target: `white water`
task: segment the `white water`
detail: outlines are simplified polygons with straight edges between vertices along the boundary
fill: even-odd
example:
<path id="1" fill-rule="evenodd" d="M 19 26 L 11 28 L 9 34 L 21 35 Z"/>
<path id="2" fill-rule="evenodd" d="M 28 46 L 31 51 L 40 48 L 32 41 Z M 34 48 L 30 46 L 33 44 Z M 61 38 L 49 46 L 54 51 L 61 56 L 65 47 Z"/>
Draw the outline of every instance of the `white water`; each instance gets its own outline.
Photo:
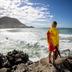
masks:
<path id="1" fill-rule="evenodd" d="M 32 61 L 36 61 L 40 59 L 48 56 L 48 46 L 46 38 L 46 31 L 38 29 L 0 29 L 0 53 L 6 54 L 6 53 L 15 49 L 17 50 L 21 50 L 29 54 L 30 58 Z M 68 49 L 72 50 L 72 41 L 71 38 L 72 40 L 72 35 L 68 34 L 69 35 L 65 34 L 60 34 L 60 51 Z"/>

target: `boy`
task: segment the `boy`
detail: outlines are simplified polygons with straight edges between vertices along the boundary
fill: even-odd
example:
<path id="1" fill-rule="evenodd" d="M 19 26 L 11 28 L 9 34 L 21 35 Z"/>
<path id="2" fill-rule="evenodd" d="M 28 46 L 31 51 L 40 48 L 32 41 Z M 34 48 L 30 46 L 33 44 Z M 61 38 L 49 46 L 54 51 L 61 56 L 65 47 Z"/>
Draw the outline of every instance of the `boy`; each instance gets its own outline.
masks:
<path id="1" fill-rule="evenodd" d="M 51 63 L 51 55 L 53 51 L 53 63 L 55 63 L 55 61 L 59 53 L 60 58 L 61 57 L 60 53 L 58 49 L 59 45 L 59 34 L 57 28 L 57 22 L 55 21 L 53 21 L 52 26 L 48 31 L 47 34 L 47 38 L 49 46 L 49 63 Z"/>

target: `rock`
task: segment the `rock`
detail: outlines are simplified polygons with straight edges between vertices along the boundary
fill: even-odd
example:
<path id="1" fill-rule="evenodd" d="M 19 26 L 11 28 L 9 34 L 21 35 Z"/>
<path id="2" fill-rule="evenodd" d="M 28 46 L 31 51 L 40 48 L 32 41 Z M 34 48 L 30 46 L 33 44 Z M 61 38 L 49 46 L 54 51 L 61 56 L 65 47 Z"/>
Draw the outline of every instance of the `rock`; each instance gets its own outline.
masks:
<path id="1" fill-rule="evenodd" d="M 11 68 L 14 70 L 16 70 L 17 66 L 18 65 L 15 65 Z"/>
<path id="2" fill-rule="evenodd" d="M 29 61 L 29 56 L 28 56 L 29 55 L 23 52 L 23 51 L 12 50 L 14 51 L 8 52 L 6 56 L 3 56 L 2 54 L 0 54 L 0 67 L 1 69 L 0 69 L 1 72 L 3 72 L 3 71 L 6 72 L 7 71 L 7 72 L 14 72 L 16 70 L 17 66 L 16 65 L 21 64 L 21 63 L 26 64 L 27 63 L 27 65 L 30 65 L 33 62 Z M 26 71 L 28 69 L 25 67 L 25 70 L 23 69 L 23 71 Z M 9 69 L 7 70 L 8 67 Z M 3 66 L 4 68 L 2 68 Z M 27 62 L 28 62 L 28 63 Z"/>
<path id="3" fill-rule="evenodd" d="M 72 69 L 72 63 L 67 60 L 69 59 L 65 59 L 61 61 L 59 59 L 60 62 L 58 64 L 58 62 L 52 65 L 55 67 L 56 71 L 57 72 L 72 72 L 72 71 L 71 67 Z M 71 59 L 71 61 L 72 61 L 72 60 Z"/>
<path id="4" fill-rule="evenodd" d="M 69 70 L 71 72 L 72 72 L 72 63 L 68 61 L 70 60 L 67 59 L 65 60 L 64 60 L 63 64 L 65 68 Z"/>
<path id="5" fill-rule="evenodd" d="M 16 70 L 17 66 L 18 65 L 14 65 L 9 71 L 10 72 L 14 72 Z"/>
<path id="6" fill-rule="evenodd" d="M 3 63 L 3 67 L 9 68 L 10 66 L 11 68 L 11 65 L 9 61 L 8 60 Z"/>
<path id="7" fill-rule="evenodd" d="M 11 72 L 12 68 L 8 68 L 7 72 Z"/>
<path id="8" fill-rule="evenodd" d="M 20 64 L 18 64 L 16 70 L 13 72 L 27 72 L 28 70 L 28 66 L 22 63 Z"/>
<path id="9" fill-rule="evenodd" d="M 28 54 L 24 53 L 25 52 L 13 50 L 12 52 L 8 52 L 7 57 L 8 60 L 12 66 L 16 64 L 22 63 L 26 63 L 29 59 L 29 58 Z"/>
<path id="10" fill-rule="evenodd" d="M 48 58 L 44 58 L 36 62 L 33 62 L 29 60 L 29 58 L 28 54 L 27 54 L 22 51 L 13 50 L 13 51 L 7 53 L 7 55 L 5 56 L 1 54 L 0 55 L 0 72 L 72 72 L 72 57 L 64 58 L 59 58 L 54 62 L 56 63 L 52 64 L 48 63 Z"/>
<path id="11" fill-rule="evenodd" d="M 0 72 L 7 72 L 8 69 L 6 68 L 2 68 L 1 67 Z"/>
<path id="12" fill-rule="evenodd" d="M 16 55 L 14 54 L 18 54 L 18 51 L 17 50 L 13 50 L 12 53 L 12 54 Z"/>
<path id="13" fill-rule="evenodd" d="M 20 54 L 18 53 L 19 54 L 15 54 L 15 58 L 20 58 Z"/>
<path id="14" fill-rule="evenodd" d="M 29 61 L 29 57 L 28 54 L 24 53 L 26 54 L 21 54 L 21 57 L 24 63 L 27 63 L 25 62 Z"/>
<path id="15" fill-rule="evenodd" d="M 15 64 L 19 64 L 23 62 L 21 58 L 19 58 L 15 60 Z"/>
<path id="16" fill-rule="evenodd" d="M 0 52 L 0 68 L 4 67 L 3 66 L 3 61 L 4 57 Z"/>
<path id="17" fill-rule="evenodd" d="M 27 63 L 27 65 L 29 65 L 33 64 L 33 62 L 29 60 Z"/>

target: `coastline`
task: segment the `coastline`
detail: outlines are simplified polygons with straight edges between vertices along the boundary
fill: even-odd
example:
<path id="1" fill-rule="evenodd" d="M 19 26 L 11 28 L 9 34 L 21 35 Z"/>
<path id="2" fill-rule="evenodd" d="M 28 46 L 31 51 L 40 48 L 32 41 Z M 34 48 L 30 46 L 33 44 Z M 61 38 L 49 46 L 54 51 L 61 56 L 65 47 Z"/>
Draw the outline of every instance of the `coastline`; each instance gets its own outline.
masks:
<path id="1" fill-rule="evenodd" d="M 29 58 L 28 54 L 27 54 L 22 51 L 13 50 L 13 51 L 6 53 L 8 54 L 4 56 L 3 54 L 0 54 L 0 72 L 72 72 L 72 68 L 71 70 L 72 66 L 72 57 L 71 56 L 66 58 L 60 58 L 62 59 L 59 58 L 57 59 L 55 64 L 49 64 L 48 61 L 48 57 L 42 59 L 36 62 L 33 62 L 29 60 Z"/>

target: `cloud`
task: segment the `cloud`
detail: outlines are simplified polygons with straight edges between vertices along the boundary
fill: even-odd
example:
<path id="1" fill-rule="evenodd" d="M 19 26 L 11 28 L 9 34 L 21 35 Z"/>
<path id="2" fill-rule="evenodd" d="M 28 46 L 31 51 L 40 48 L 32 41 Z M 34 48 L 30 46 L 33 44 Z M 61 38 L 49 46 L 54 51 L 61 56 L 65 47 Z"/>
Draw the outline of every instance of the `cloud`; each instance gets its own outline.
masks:
<path id="1" fill-rule="evenodd" d="M 33 3 L 28 0 L 0 0 L 0 17 L 6 16 L 16 18 L 18 19 L 23 23 L 27 24 L 28 22 L 28 24 L 34 22 L 39 21 L 39 22 L 48 20 L 52 18 L 53 17 L 50 12 L 46 6 L 46 5 L 39 3 Z"/>

